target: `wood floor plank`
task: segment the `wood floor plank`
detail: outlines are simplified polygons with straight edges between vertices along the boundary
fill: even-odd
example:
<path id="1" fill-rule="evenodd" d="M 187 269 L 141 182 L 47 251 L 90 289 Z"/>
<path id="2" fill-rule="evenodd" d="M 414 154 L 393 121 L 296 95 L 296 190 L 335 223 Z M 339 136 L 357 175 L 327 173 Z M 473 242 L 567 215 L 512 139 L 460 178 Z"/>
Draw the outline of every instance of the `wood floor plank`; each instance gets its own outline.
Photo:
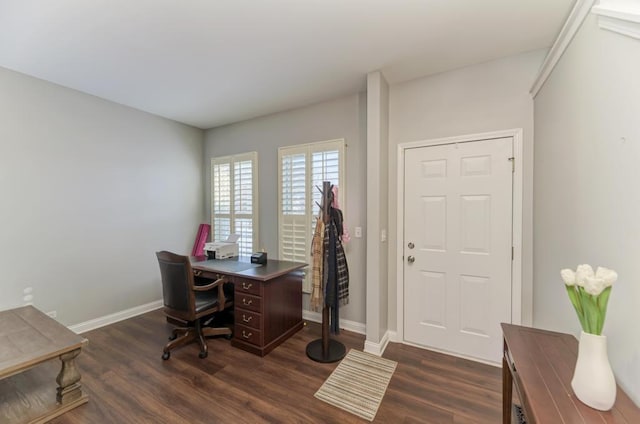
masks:
<path id="1" fill-rule="evenodd" d="M 223 338 L 208 340 L 209 356 L 204 359 L 198 358 L 199 347 L 195 343 L 172 352 L 168 361 L 161 360 L 162 349 L 173 328 L 158 310 L 83 334 L 90 342 L 78 359 L 84 389 L 89 396 L 89 402 L 53 420 L 53 424 L 114 423 L 326 423 L 363 423 L 367 421 L 318 400 L 313 395 L 338 364 L 318 364 L 306 357 L 305 350 L 308 342 L 321 337 L 319 324 L 310 323 L 264 358 L 234 348 Z M 501 416 L 501 372 L 497 368 L 401 344 L 389 343 L 383 357 L 399 362 L 374 423 L 498 423 Z M 343 331 L 335 337 L 349 349 L 363 350 L 364 336 Z"/>

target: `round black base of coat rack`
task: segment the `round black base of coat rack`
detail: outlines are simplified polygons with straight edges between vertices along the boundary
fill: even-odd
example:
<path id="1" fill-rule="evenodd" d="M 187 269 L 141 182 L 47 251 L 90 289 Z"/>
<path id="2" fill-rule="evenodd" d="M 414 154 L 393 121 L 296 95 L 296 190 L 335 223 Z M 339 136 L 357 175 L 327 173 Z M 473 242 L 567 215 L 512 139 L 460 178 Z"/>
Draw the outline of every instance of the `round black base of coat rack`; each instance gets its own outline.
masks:
<path id="1" fill-rule="evenodd" d="M 330 363 L 340 361 L 346 354 L 346 349 L 343 344 L 333 339 L 329 339 L 329 348 L 326 356 L 324 355 L 323 348 L 323 339 L 318 339 L 309 343 L 306 349 L 306 353 L 309 358 L 317 362 L 326 363 Z"/>

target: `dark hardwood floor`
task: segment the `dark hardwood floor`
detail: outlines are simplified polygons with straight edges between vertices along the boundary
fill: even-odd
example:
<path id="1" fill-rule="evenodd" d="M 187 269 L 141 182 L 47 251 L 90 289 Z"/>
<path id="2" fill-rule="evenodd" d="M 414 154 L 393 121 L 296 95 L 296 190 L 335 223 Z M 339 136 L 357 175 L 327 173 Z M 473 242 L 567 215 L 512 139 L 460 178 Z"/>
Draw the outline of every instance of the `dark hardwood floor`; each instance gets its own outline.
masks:
<path id="1" fill-rule="evenodd" d="M 320 337 L 320 325 L 311 322 L 294 336 L 265 357 L 261 358 L 230 346 L 230 342 L 222 338 L 209 340 L 209 357 L 199 360 L 197 345 L 193 344 L 174 351 L 168 361 L 161 360 L 162 348 L 173 326 L 166 323 L 162 312 L 158 310 L 86 333 L 90 343 L 78 359 L 84 389 L 89 397 L 89 402 L 53 420 L 53 424 L 147 423 L 363 423 L 367 421 L 315 399 L 313 395 L 338 364 L 318 364 L 306 358 L 305 349 L 308 342 Z M 501 370 L 497 368 L 400 344 L 390 343 L 383 356 L 399 363 L 375 419 L 375 423 L 499 423 L 501 419 Z M 337 338 L 348 348 L 362 350 L 365 336 L 343 331 Z"/>

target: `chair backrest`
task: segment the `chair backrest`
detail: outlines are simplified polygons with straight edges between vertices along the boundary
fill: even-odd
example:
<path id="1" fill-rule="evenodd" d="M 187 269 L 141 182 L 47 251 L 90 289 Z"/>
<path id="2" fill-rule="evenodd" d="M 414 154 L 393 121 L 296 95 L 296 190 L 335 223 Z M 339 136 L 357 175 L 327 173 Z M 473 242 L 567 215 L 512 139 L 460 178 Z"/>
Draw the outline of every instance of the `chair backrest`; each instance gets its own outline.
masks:
<path id="1" fill-rule="evenodd" d="M 166 314 L 176 318 L 187 320 L 191 320 L 195 319 L 195 297 L 193 289 L 194 285 L 194 279 L 189 257 L 180 255 L 165 251 L 155 252 L 159 262 L 162 282 L 163 297 Z"/>

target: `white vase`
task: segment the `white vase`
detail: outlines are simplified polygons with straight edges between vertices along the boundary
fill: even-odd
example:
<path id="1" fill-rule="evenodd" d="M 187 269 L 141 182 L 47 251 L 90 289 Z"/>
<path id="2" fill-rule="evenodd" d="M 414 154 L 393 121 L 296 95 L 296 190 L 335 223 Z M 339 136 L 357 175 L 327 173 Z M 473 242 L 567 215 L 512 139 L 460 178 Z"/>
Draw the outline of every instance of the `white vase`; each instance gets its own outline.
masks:
<path id="1" fill-rule="evenodd" d="M 578 356 L 573 378 L 571 382 L 571 386 L 578 399 L 587 405 L 595 409 L 603 411 L 608 411 L 613 407 L 616 397 L 616 382 L 608 359 L 607 348 L 607 341 L 606 336 L 590 334 L 582 331 L 580 336 Z"/>

